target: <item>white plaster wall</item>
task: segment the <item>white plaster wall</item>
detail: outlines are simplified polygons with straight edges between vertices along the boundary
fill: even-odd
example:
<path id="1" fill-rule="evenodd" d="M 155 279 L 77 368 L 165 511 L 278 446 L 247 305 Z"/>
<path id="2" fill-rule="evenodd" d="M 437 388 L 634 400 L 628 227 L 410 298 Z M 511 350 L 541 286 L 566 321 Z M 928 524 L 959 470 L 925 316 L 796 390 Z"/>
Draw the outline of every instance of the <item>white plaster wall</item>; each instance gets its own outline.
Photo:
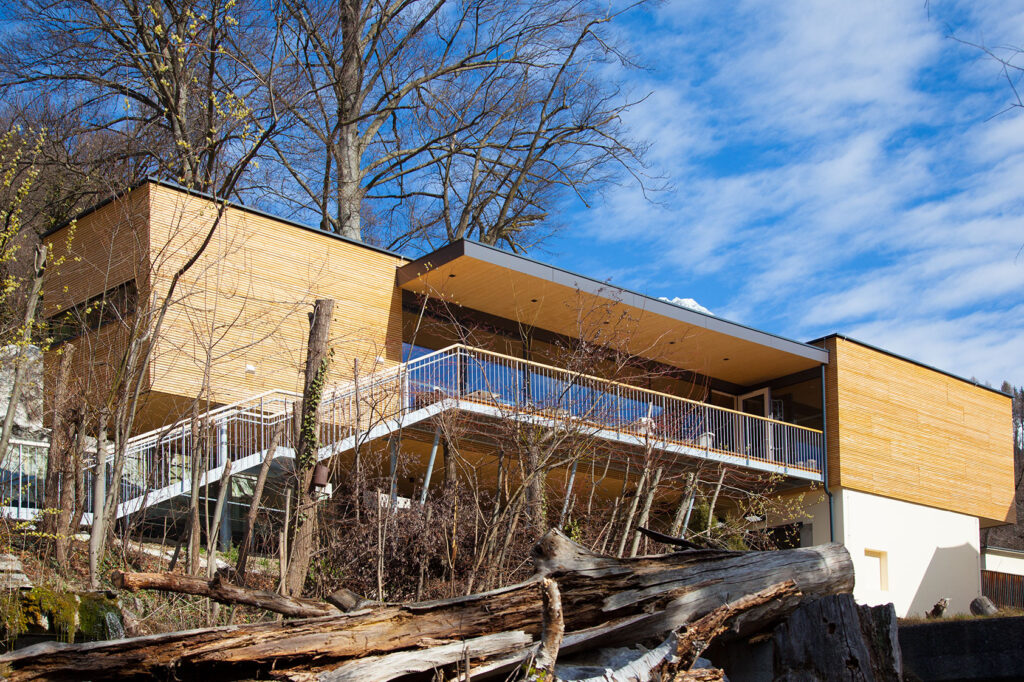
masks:
<path id="1" fill-rule="evenodd" d="M 1018 575 L 1024 575 L 1024 553 L 1020 552 L 1008 552 L 993 548 L 987 548 L 982 556 L 982 563 L 981 567 L 985 570 Z"/>
<path id="2" fill-rule="evenodd" d="M 846 489 L 833 490 L 835 539 L 845 544 L 853 560 L 856 578 L 854 596 L 859 603 L 874 605 L 892 602 L 899 616 L 924 614 L 943 596 L 951 599 L 947 614 L 969 612 L 970 601 L 981 594 L 980 573 L 979 525 L 977 518 Z M 820 536 L 819 525 L 827 535 L 828 519 L 826 505 L 816 505 L 814 536 L 816 543 Z M 887 566 L 887 590 L 880 586 L 880 560 L 866 554 L 866 550 L 884 553 Z"/>
<path id="3" fill-rule="evenodd" d="M 802 544 L 820 545 L 831 542 L 829 523 L 829 505 L 827 495 L 822 491 L 815 491 L 812 495 L 808 495 L 805 499 L 804 512 L 809 518 L 803 519 L 805 524 L 811 524 L 811 542 Z M 841 541 L 840 529 L 837 524 L 835 541 Z"/>

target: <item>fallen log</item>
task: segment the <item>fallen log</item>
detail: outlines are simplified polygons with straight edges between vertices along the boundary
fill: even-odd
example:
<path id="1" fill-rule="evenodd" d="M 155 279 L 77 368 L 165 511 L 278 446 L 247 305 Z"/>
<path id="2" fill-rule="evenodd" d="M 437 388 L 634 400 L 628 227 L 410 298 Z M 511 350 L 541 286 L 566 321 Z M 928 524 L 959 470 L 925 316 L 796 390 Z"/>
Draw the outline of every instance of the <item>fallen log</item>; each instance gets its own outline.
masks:
<path id="1" fill-rule="evenodd" d="M 727 633 L 740 615 L 775 600 L 800 596 L 791 580 L 721 606 L 705 616 L 673 633 L 657 647 L 646 652 L 617 669 L 606 669 L 598 676 L 581 679 L 578 682 L 632 682 L 651 679 L 660 680 L 695 679 L 688 676 L 699 656 L 716 638 Z M 581 654 L 567 666 L 570 671 L 595 667 L 589 654 Z"/>
<path id="2" fill-rule="evenodd" d="M 546 577 L 556 581 L 561 595 L 565 634 L 561 650 L 569 654 L 573 648 L 619 643 L 665 634 L 739 598 L 789 580 L 808 598 L 850 591 L 853 586 L 853 565 L 844 547 L 836 545 L 772 552 L 739 552 L 704 550 L 621 560 L 592 553 L 554 530 L 541 539 L 533 553 L 538 575 L 523 583 L 467 597 L 399 606 L 387 605 L 335 616 L 281 622 L 211 628 L 132 639 L 77 645 L 46 643 L 0 656 L 0 665 L 11 680 L 58 679 L 115 679 L 129 676 L 192 679 L 214 675 L 223 681 L 273 675 L 295 679 L 339 669 L 358 658 L 413 653 L 436 648 L 438 640 L 449 643 L 520 631 L 536 642 L 542 631 L 542 580 Z M 507 641 L 509 665 L 534 647 Z M 361 679 L 393 679 L 396 675 L 375 672 Z M 778 609 L 760 609 L 758 618 L 779 616 Z M 502 655 L 491 646 L 489 656 Z"/>
<path id="3" fill-rule="evenodd" d="M 252 606 L 296 618 L 313 618 L 340 614 L 341 610 L 332 604 L 310 599 L 285 596 L 272 592 L 241 587 L 227 582 L 218 573 L 210 580 L 166 572 L 132 572 L 112 571 L 111 580 L 117 588 L 133 592 L 144 589 L 165 591 L 206 597 L 228 605 L 240 604 Z"/>
<path id="4" fill-rule="evenodd" d="M 741 616 L 773 602 L 798 600 L 801 595 L 792 581 L 788 581 L 753 594 L 745 596 L 735 601 L 718 608 L 689 625 L 683 627 L 678 635 L 676 654 L 678 661 L 675 665 L 677 670 L 688 671 L 697 659 L 710 645 L 714 639 L 724 634 L 738 623 Z"/>
<path id="5" fill-rule="evenodd" d="M 553 676 L 555 664 L 558 656 L 564 634 L 564 619 L 559 588 L 557 583 L 551 579 L 545 577 L 542 581 L 543 595 L 543 618 L 540 645 L 535 659 L 534 666 L 536 670 L 542 677 Z"/>

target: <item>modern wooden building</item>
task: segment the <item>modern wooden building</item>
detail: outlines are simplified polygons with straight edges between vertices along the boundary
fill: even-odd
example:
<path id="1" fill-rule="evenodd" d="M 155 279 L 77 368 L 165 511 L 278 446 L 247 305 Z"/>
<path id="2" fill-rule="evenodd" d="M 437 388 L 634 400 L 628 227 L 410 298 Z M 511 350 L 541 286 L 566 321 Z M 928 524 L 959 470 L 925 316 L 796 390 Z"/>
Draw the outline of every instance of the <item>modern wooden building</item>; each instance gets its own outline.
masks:
<path id="1" fill-rule="evenodd" d="M 920 612 L 945 595 L 960 612 L 980 593 L 978 528 L 1012 521 L 1014 488 L 1009 396 L 837 334 L 803 344 L 476 243 L 461 240 L 415 260 L 239 206 L 218 207 L 210 198 L 152 180 L 80 217 L 75 224 L 47 235 L 56 254 L 68 256 L 46 284 L 45 306 L 61 343 L 78 344 L 75 361 L 85 396 L 107 384 L 133 342 L 145 352 L 144 396 L 123 482 L 122 516 L 166 508 L 191 488 L 187 432 L 199 414 L 215 433 L 215 456 L 204 476 L 215 481 L 228 457 L 236 473 L 259 467 L 272 429 L 288 420 L 301 387 L 309 311 L 315 299 L 335 300 L 331 337 L 334 356 L 322 410 L 321 457 L 343 462 L 357 445 L 377 455 L 403 497 L 424 496 L 443 475 L 437 451 L 446 422 L 459 417 L 462 455 L 492 469 L 504 423 L 527 423 L 541 429 L 575 430 L 586 437 L 591 457 L 613 458 L 608 487 L 645 456 L 680 474 L 716 469 L 778 478 L 782 494 L 818 487 L 828 493 L 808 508 L 803 542 L 844 541 L 854 556 L 860 600 L 895 602 L 900 613 Z M 158 335 L 139 336 L 153 326 L 167 300 Z M 287 441 L 279 453 L 283 464 L 290 454 Z"/>

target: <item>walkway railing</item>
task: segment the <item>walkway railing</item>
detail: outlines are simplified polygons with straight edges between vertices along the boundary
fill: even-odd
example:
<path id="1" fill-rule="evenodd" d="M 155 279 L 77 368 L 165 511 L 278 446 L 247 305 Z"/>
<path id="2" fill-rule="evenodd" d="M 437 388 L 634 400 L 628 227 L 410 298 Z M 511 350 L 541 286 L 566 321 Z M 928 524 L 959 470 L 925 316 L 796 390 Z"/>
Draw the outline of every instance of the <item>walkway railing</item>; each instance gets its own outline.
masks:
<path id="1" fill-rule="evenodd" d="M 321 403 L 319 440 L 323 452 L 349 448 L 355 437 L 386 432 L 450 408 L 474 409 L 501 417 L 528 418 L 573 425 L 583 433 L 632 437 L 657 447 L 673 446 L 729 455 L 749 463 L 763 462 L 793 475 L 817 479 L 823 467 L 823 432 L 468 346 L 454 345 L 329 390 Z M 193 462 L 205 473 L 232 461 L 258 456 L 266 450 L 276 429 L 280 429 L 279 448 L 291 449 L 294 417 L 301 395 L 292 392 L 272 391 L 130 439 L 120 489 L 120 500 L 135 502 L 124 509 L 140 508 L 191 489 Z M 5 469 L 7 495 L 25 507 L 41 504 L 46 444 L 15 444 L 18 465 L 10 454 Z M 87 494 L 91 494 L 91 480 L 86 481 Z M 108 486 L 113 484 L 108 466 Z"/>
<path id="2" fill-rule="evenodd" d="M 37 510 L 44 508 L 44 485 L 49 444 L 45 442 L 16 439 L 11 438 L 7 454 L 0 469 L 0 498 L 9 515 L 18 518 L 27 518 Z"/>

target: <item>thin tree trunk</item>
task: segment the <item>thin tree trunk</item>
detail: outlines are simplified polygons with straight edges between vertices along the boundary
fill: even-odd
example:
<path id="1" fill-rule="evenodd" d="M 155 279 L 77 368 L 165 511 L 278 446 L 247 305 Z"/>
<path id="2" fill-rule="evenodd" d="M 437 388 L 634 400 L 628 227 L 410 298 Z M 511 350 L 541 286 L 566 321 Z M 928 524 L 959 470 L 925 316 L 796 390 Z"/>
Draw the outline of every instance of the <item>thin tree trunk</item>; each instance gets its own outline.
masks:
<path id="1" fill-rule="evenodd" d="M 571 465 L 571 469 L 566 487 L 565 495 L 559 518 L 558 527 L 562 528 L 565 522 L 566 515 L 570 506 L 571 498 L 574 486 L 577 468 L 579 460 L 577 457 Z"/>
<path id="2" fill-rule="evenodd" d="M 311 489 L 313 470 L 317 462 L 318 444 L 319 406 L 326 380 L 329 363 L 329 334 L 334 305 L 334 300 L 320 299 L 315 302 L 310 322 L 302 408 L 302 419 L 296 458 L 296 503 L 286 587 L 288 595 L 297 596 L 301 594 L 311 557 L 316 525 L 316 498 Z"/>
<path id="3" fill-rule="evenodd" d="M 199 574 L 200 562 L 201 532 L 199 506 L 200 502 L 200 480 L 205 464 L 205 453 L 206 447 L 205 428 L 197 418 L 192 421 L 191 437 L 192 446 L 191 459 L 192 465 L 189 515 L 190 513 L 188 555 L 189 559 L 188 574 L 195 575 Z"/>
<path id="4" fill-rule="evenodd" d="M 527 446 L 527 472 L 528 480 L 526 489 L 527 509 L 532 532 L 535 533 L 534 537 L 538 537 L 546 530 L 544 490 L 545 477 L 540 466 L 540 457 L 537 444 L 532 443 Z"/>
<path id="5" fill-rule="evenodd" d="M 81 527 L 81 522 L 85 512 L 86 499 L 85 478 L 85 461 L 88 426 L 90 420 L 86 414 L 82 416 L 76 436 L 75 451 L 73 458 L 74 476 L 74 508 L 71 520 L 68 526 L 68 538 Z"/>
<path id="6" fill-rule="evenodd" d="M 686 493 L 680 496 L 680 503 L 677 509 L 669 535 L 676 537 L 681 537 L 680 533 L 684 523 L 684 519 L 688 517 L 688 510 L 692 507 L 695 491 L 696 474 L 692 473 L 687 476 L 687 486 Z"/>
<path id="7" fill-rule="evenodd" d="M 719 479 L 716 485 L 708 511 L 708 518 L 706 531 L 709 541 L 714 522 L 714 514 L 718 498 L 723 484 L 726 471 L 723 466 L 720 473 Z"/>
<path id="8" fill-rule="evenodd" d="M 288 529 L 291 523 L 291 509 L 292 489 L 289 485 L 285 492 L 285 512 L 283 528 L 279 533 L 279 569 L 280 577 L 278 590 L 282 595 L 286 595 L 287 579 L 288 573 L 287 569 L 288 565 Z"/>
<path id="9" fill-rule="evenodd" d="M 69 378 L 75 346 L 71 344 L 63 350 L 54 383 L 53 398 L 53 410 L 51 420 L 51 441 L 47 456 L 44 507 L 49 510 L 60 510 L 55 514 L 50 512 L 44 517 L 43 530 L 53 535 L 56 560 L 59 567 L 67 567 L 67 548 L 69 540 L 67 530 L 73 510 L 74 489 L 74 469 L 72 461 L 74 442 L 73 433 L 69 431 L 68 415 L 70 404 Z"/>
<path id="10" fill-rule="evenodd" d="M 633 523 L 639 502 L 640 496 L 642 495 L 649 473 L 649 465 L 645 461 L 645 465 L 638 482 L 633 496 L 630 502 L 629 510 L 625 517 L 618 547 L 615 555 L 619 557 L 623 557 Z"/>
<path id="11" fill-rule="evenodd" d="M 612 512 L 608 527 L 608 532 L 603 541 L 599 550 L 600 553 L 604 553 L 608 544 L 612 537 L 615 527 L 615 523 L 628 485 L 630 470 L 629 461 L 627 460 L 622 486 L 619 493 L 614 500 Z"/>
<path id="12" fill-rule="evenodd" d="M 647 524 L 653 500 L 663 472 L 663 470 L 660 466 L 655 472 L 652 482 L 647 492 L 643 508 L 637 525 L 642 526 L 646 526 Z M 630 552 L 630 557 L 636 557 L 642 536 L 640 532 L 635 532 Z"/>
<path id="13" fill-rule="evenodd" d="M 182 547 L 191 538 L 192 518 L 189 514 L 186 519 L 185 527 L 179 536 L 167 568 L 167 572 L 173 572 L 179 559 Z"/>
<path id="14" fill-rule="evenodd" d="M 357 524 L 361 522 L 362 494 L 362 479 L 360 443 L 360 437 L 362 425 L 361 420 L 361 402 L 359 378 L 359 361 L 357 357 L 353 361 L 353 379 L 354 413 L 355 423 L 353 445 L 354 469 L 353 503 L 355 511 L 355 519 Z"/>
<path id="15" fill-rule="evenodd" d="M 101 410 L 98 421 L 97 432 L 97 450 L 93 484 L 93 522 L 90 536 L 89 553 L 89 582 L 91 589 L 99 589 L 99 567 L 103 545 L 103 540 L 106 530 L 104 526 L 105 517 L 104 510 L 106 479 L 106 426 L 107 416 L 105 410 Z"/>
<path id="16" fill-rule="evenodd" d="M 222 522 L 222 516 L 228 493 L 230 489 L 231 467 L 231 461 L 229 457 L 225 462 L 220 484 L 214 515 L 213 526 L 207 538 L 207 578 L 212 579 L 216 569 L 216 557 L 219 538 L 219 527 Z"/>
<path id="17" fill-rule="evenodd" d="M 246 566 L 252 543 L 252 537 L 262 498 L 264 488 L 274 456 L 276 452 L 281 435 L 282 427 L 278 427 L 273 431 L 266 455 L 258 475 L 251 504 L 247 514 L 247 522 L 243 538 L 240 546 L 236 569 L 239 582 L 243 587 L 246 583 Z"/>
<path id="18" fill-rule="evenodd" d="M 452 452 L 453 449 L 447 437 L 443 437 L 442 444 L 442 454 L 444 461 L 444 480 L 443 485 L 446 492 L 454 490 L 457 482 L 457 477 L 456 462 Z"/>
<path id="19" fill-rule="evenodd" d="M 31 342 L 37 308 L 39 303 L 45 270 L 47 249 L 45 245 L 39 244 L 34 259 L 34 274 L 27 302 L 20 343 L 14 361 L 14 375 L 6 412 L 0 432 L 0 465 L 7 459 L 9 443 L 12 434 L 17 407 L 24 387 L 27 364 L 24 358 L 25 349 Z"/>

